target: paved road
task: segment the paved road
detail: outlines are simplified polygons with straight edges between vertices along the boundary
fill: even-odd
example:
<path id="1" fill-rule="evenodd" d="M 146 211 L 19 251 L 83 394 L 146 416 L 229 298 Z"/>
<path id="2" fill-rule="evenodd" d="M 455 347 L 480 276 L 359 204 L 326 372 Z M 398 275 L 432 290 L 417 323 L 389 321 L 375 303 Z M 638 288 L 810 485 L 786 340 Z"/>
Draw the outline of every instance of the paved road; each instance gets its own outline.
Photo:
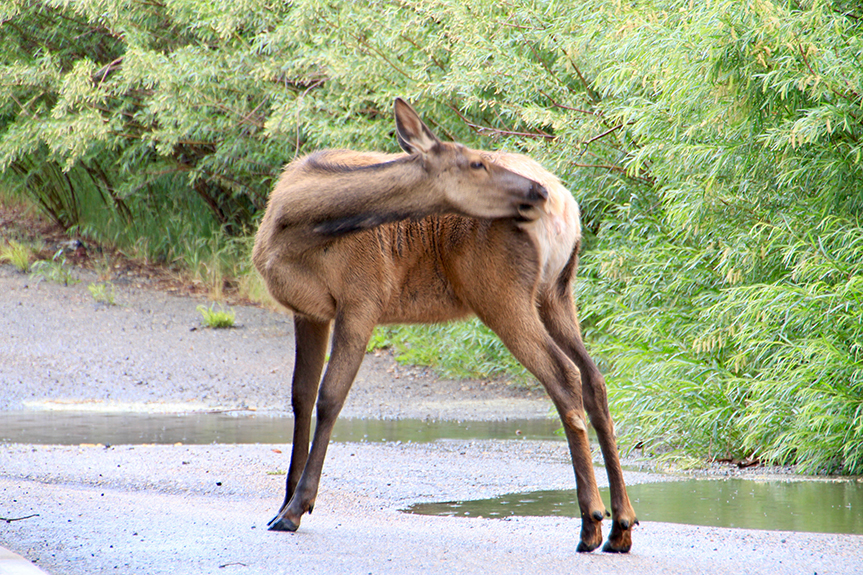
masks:
<path id="1" fill-rule="evenodd" d="M 53 574 L 112 573 L 181 574 L 318 573 L 322 574 L 439 573 L 605 573 L 663 574 L 676 573 L 852 574 L 861 572 L 863 537 L 715 528 L 644 522 L 636 530 L 633 552 L 625 556 L 575 554 L 580 522 L 570 518 L 528 518 L 498 519 L 433 517 L 404 514 L 399 510 L 416 501 L 480 498 L 507 492 L 571 486 L 572 473 L 564 446 L 560 442 L 503 441 L 441 441 L 431 444 L 332 444 L 316 508 L 295 534 L 268 532 L 265 526 L 281 499 L 283 476 L 273 474 L 286 467 L 287 445 L 4 447 L 0 456 L 0 495 L 4 516 L 39 516 L 2 526 L 0 541 Z M 628 474 L 630 483 L 646 480 L 644 475 Z"/>

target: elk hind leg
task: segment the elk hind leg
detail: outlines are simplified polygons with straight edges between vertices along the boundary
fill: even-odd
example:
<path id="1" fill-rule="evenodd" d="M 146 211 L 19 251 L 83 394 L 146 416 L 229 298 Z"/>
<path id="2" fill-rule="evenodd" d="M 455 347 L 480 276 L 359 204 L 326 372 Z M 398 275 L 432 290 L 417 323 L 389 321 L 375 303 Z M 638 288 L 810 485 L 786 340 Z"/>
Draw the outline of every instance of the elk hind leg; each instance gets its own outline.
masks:
<path id="1" fill-rule="evenodd" d="M 598 490 L 594 473 L 582 397 L 580 375 L 574 363 L 553 340 L 543 326 L 529 298 L 523 300 L 529 303 L 499 312 L 476 310 L 479 317 L 494 331 L 513 354 L 544 386 L 561 417 L 570 450 L 576 480 L 577 496 L 582 519 L 582 529 L 577 552 L 590 552 L 602 543 L 601 524 L 606 512 Z"/>
<path id="2" fill-rule="evenodd" d="M 558 293 L 547 294 L 541 300 L 540 315 L 549 333 L 576 365 L 581 373 L 584 403 L 599 441 L 609 481 L 612 512 L 612 529 L 603 551 L 607 552 L 624 553 L 630 551 L 632 526 L 639 524 L 627 494 L 618 452 L 612 419 L 608 408 L 607 393 L 604 377 L 586 351 L 580 331 L 570 289 L 568 285 Z"/>

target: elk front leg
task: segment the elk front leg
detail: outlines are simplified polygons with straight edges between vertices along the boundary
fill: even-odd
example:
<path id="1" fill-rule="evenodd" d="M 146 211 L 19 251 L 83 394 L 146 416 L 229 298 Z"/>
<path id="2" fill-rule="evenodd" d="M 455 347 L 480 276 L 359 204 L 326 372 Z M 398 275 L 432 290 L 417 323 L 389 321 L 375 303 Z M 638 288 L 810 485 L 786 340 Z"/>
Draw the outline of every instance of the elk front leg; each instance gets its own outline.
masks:
<path id="1" fill-rule="evenodd" d="M 625 553 L 629 551 L 632 543 L 631 536 L 633 526 L 638 524 L 636 515 L 627 494 L 618 452 L 612 419 L 608 408 L 607 393 L 604 377 L 586 351 L 580 332 L 570 290 L 566 290 L 563 294 L 552 294 L 547 296 L 540 307 L 540 314 L 545 325 L 551 335 L 578 367 L 582 377 L 584 403 L 599 441 L 609 481 L 612 513 L 612 529 L 607 542 L 603 548 L 604 552 Z"/>
<path id="2" fill-rule="evenodd" d="M 318 489 L 322 468 L 333 427 L 361 363 L 375 323 L 364 320 L 362 316 L 339 313 L 334 324 L 331 358 L 318 392 L 317 405 L 317 422 L 310 452 L 304 462 L 303 470 L 293 490 L 289 495 L 289 500 L 270 523 L 269 530 L 282 531 L 297 531 L 302 515 L 313 510 Z M 290 492 L 291 485 L 290 477 L 288 482 Z"/>
<path id="3" fill-rule="evenodd" d="M 295 490 L 306 463 L 310 440 L 311 420 L 326 355 L 327 340 L 330 327 L 328 322 L 318 322 L 296 314 L 294 318 L 295 330 L 295 364 L 292 383 L 292 406 L 294 421 L 291 461 L 286 482 L 286 495 L 280 511 L 287 506 Z"/>
<path id="4" fill-rule="evenodd" d="M 544 385 L 562 420 L 572 459 L 576 480 L 577 496 L 582 519 L 582 529 L 577 551 L 582 552 L 592 551 L 602 543 L 601 524 L 606 512 L 597 487 L 593 468 L 583 402 L 579 370 L 553 340 L 542 324 L 530 297 L 523 297 L 521 305 L 504 310 L 482 309 L 482 305 L 475 307 L 480 318 L 494 331 L 513 354 Z"/>

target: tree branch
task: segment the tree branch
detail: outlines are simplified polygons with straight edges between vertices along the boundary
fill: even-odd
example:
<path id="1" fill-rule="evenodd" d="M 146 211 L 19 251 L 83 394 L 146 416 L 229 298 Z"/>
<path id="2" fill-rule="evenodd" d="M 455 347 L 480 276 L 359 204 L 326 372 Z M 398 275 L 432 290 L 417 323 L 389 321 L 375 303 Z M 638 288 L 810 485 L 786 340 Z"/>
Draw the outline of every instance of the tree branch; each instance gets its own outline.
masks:
<path id="1" fill-rule="evenodd" d="M 413 46 L 416 50 L 420 52 L 424 52 L 424 48 L 415 41 L 409 37 L 404 34 L 400 34 L 401 38 Z M 437 67 L 443 71 L 447 71 L 446 70 L 442 63 L 432 54 L 428 53 L 427 55 Z"/>
<path id="2" fill-rule="evenodd" d="M 555 100 L 548 94 L 542 90 L 538 91 L 549 100 L 554 107 L 570 111 L 581 113 L 587 115 L 591 115 L 601 117 L 603 116 L 602 112 L 582 109 L 571 107 L 560 103 Z"/>
<path id="3" fill-rule="evenodd" d="M 650 176 L 631 176 L 628 174 L 626 169 L 616 165 L 610 164 L 586 164 L 575 162 L 571 162 L 570 165 L 581 168 L 602 169 L 621 174 L 633 180 L 635 180 L 647 185 L 654 185 L 654 180 Z"/>
<path id="4" fill-rule="evenodd" d="M 587 145 L 592 143 L 608 135 L 621 128 L 625 125 L 628 125 L 632 123 L 626 124 L 619 124 L 610 128 L 596 136 L 593 137 L 581 143 L 581 145 Z"/>
<path id="5" fill-rule="evenodd" d="M 838 90 L 827 82 L 825 82 L 831 91 L 836 95 L 844 99 L 851 101 L 860 100 L 861 95 L 849 87 L 849 91 L 854 97 L 850 97 L 849 95 Z M 818 78 L 822 77 L 815 72 L 809 62 L 801 42 L 798 39 L 797 43 L 799 52 L 806 67 L 812 75 Z"/>
<path id="6" fill-rule="evenodd" d="M 486 132 L 490 132 L 496 135 L 518 136 L 536 139 L 543 139 L 554 140 L 558 137 L 542 132 L 521 132 L 509 130 L 505 130 L 479 125 L 472 122 L 467 118 L 452 104 L 448 104 L 448 107 L 456 113 L 462 121 L 479 134 Z"/>

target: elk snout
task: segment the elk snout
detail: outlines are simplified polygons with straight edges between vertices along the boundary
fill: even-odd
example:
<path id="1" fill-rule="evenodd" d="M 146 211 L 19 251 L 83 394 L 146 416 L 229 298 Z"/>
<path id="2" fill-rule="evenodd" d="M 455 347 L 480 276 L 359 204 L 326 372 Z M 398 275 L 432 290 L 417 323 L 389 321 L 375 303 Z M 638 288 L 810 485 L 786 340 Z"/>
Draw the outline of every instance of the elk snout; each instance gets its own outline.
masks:
<path id="1" fill-rule="evenodd" d="M 540 209 L 549 196 L 547 189 L 537 182 L 531 182 L 524 199 L 517 205 L 518 216 L 520 220 L 527 221 L 532 221 L 540 218 Z"/>
<path id="2" fill-rule="evenodd" d="M 539 204 L 543 202 L 548 199 L 549 195 L 547 189 L 539 183 L 535 182 L 531 182 L 528 192 L 528 199 L 531 203 L 535 204 Z"/>

